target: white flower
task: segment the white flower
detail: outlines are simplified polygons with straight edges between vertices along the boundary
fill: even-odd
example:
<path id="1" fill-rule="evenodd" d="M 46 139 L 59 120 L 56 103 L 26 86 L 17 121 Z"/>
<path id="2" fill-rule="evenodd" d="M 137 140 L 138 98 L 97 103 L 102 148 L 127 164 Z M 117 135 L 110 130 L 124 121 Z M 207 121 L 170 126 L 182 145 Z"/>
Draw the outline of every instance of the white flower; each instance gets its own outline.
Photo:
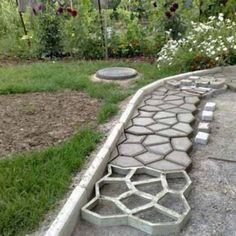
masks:
<path id="1" fill-rule="evenodd" d="M 232 37 L 228 37 L 226 38 L 229 43 L 233 42 L 234 38 L 234 36 L 230 36 Z"/>
<path id="2" fill-rule="evenodd" d="M 220 13 L 218 17 L 219 21 L 223 21 L 224 19 L 224 14 L 222 13 Z"/>

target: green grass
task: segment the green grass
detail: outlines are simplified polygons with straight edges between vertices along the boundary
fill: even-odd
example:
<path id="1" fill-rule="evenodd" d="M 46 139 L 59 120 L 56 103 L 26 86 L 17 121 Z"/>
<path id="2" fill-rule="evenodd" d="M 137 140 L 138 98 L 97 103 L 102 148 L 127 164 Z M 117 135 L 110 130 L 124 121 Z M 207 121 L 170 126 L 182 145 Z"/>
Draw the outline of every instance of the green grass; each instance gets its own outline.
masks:
<path id="1" fill-rule="evenodd" d="M 85 159 L 95 147 L 102 134 L 90 129 L 80 130 L 73 138 L 57 146 L 47 148 L 41 151 L 15 155 L 13 157 L 0 160 L 0 235 L 6 236 L 21 235 L 31 232 L 36 229 L 40 222 L 42 222 L 46 214 L 58 204 L 59 200 L 63 198 L 68 190 L 72 176 L 82 168 Z M 116 61 L 82 61 L 78 62 L 74 61 L 69 63 L 57 62 L 38 63 L 0 68 L 0 94 L 23 93 L 45 91 L 61 91 L 66 89 L 84 91 L 92 97 L 102 100 L 102 102 L 97 119 L 98 123 L 102 123 L 106 121 L 118 111 L 118 103 L 133 93 L 139 88 L 153 81 L 179 72 L 177 68 L 169 68 L 158 70 L 156 65 L 151 65 L 147 63 L 135 63 Z M 88 77 L 99 69 L 106 66 L 129 66 L 137 69 L 144 76 L 130 86 L 122 87 L 114 84 L 100 83 L 93 83 Z"/>
<path id="2" fill-rule="evenodd" d="M 23 235 L 29 232 L 35 228 L 43 218 L 47 212 L 53 208 L 68 190 L 72 175 L 77 172 L 84 162 L 86 156 L 95 148 L 97 143 L 101 139 L 101 134 L 90 129 L 85 129 L 78 132 L 74 137 L 60 145 L 48 148 L 40 152 L 35 152 L 27 154 L 24 154 L 0 161 L 0 235 Z"/>
<path id="3" fill-rule="evenodd" d="M 136 91 L 140 87 L 148 83 L 161 78 L 165 76 L 176 72 L 176 68 L 170 68 L 159 71 L 156 66 L 148 63 L 136 63 L 117 61 L 74 61 L 69 63 L 57 62 L 51 62 L 39 63 L 10 67 L 0 68 L 0 94 L 18 93 L 22 93 L 44 91 L 58 91 L 67 89 L 84 91 L 92 97 L 101 99 L 103 103 L 99 111 L 98 119 L 99 123 L 105 122 L 118 111 L 117 104 Z M 96 72 L 96 70 L 107 66 L 130 66 L 135 68 L 144 75 L 143 78 L 129 87 L 122 87 L 116 84 L 106 83 L 95 83 L 89 80 L 89 76 Z"/>

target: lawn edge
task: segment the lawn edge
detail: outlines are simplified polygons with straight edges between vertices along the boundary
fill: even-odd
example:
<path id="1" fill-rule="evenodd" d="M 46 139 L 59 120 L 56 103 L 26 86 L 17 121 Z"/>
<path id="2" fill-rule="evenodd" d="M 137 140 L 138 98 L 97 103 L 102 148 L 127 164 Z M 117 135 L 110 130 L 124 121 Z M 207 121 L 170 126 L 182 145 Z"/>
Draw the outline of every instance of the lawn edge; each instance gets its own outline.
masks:
<path id="1" fill-rule="evenodd" d="M 94 185 L 103 175 L 105 171 L 107 164 L 109 161 L 109 157 L 113 148 L 116 144 L 120 136 L 132 115 L 137 105 L 142 99 L 146 95 L 164 84 L 166 81 L 175 79 L 176 80 L 181 80 L 193 75 L 202 76 L 210 74 L 214 74 L 219 73 L 223 71 L 223 67 L 216 67 L 216 68 L 191 72 L 184 73 L 160 79 L 145 86 L 139 89 L 133 96 L 119 120 L 118 124 L 115 125 L 103 146 L 100 150 L 91 164 L 82 177 L 81 181 L 75 188 L 62 208 L 49 228 L 43 236 L 67 236 L 71 235 L 78 220 L 80 216 L 80 210 L 82 207 L 89 199 L 93 191 Z"/>

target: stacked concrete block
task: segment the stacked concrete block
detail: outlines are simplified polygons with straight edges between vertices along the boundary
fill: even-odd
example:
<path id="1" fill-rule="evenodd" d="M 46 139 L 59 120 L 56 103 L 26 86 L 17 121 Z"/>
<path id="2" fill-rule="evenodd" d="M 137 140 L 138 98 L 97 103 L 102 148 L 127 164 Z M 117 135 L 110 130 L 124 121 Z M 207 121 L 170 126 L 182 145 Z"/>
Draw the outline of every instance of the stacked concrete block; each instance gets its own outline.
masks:
<path id="1" fill-rule="evenodd" d="M 208 102 L 208 104 L 207 102 L 204 108 L 204 110 L 209 111 L 215 111 L 216 107 L 216 103 L 212 102 Z"/>
<path id="2" fill-rule="evenodd" d="M 213 94 L 211 93 L 218 93 L 225 90 L 225 79 L 223 78 L 216 78 L 213 76 L 201 76 L 203 77 L 197 76 L 189 76 L 188 79 L 183 79 L 180 81 L 181 85 L 181 87 L 180 85 L 182 91 L 186 91 L 197 94 L 201 96 L 208 96 Z"/>
<path id="3" fill-rule="evenodd" d="M 208 102 L 204 107 L 204 109 L 201 116 L 202 121 L 208 121 L 206 122 L 200 122 L 198 128 L 198 132 L 195 138 L 195 143 L 200 144 L 206 145 L 207 144 L 209 139 L 210 125 L 208 122 L 213 120 L 214 115 L 213 112 L 215 111 L 216 107 L 216 103 L 212 102 Z"/>
<path id="4" fill-rule="evenodd" d="M 203 110 L 201 119 L 203 120 L 201 121 L 212 121 L 213 119 L 213 112 L 211 111 Z"/>
<path id="5" fill-rule="evenodd" d="M 209 138 L 209 134 L 204 132 L 198 132 L 195 138 L 195 143 L 200 144 L 206 145 L 208 142 Z"/>
<path id="6" fill-rule="evenodd" d="M 200 122 L 198 126 L 198 131 L 203 132 L 210 133 L 210 123 L 204 122 Z"/>

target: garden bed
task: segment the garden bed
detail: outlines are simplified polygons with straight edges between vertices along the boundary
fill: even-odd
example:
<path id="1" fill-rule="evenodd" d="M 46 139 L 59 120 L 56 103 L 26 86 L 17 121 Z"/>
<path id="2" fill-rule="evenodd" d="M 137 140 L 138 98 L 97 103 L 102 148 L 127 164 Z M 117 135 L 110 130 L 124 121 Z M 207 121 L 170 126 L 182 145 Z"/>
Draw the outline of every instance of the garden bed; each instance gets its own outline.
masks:
<path id="1" fill-rule="evenodd" d="M 18 153 L 24 151 L 28 151 L 45 147 L 62 141 L 71 136 L 77 128 L 80 128 L 91 123 L 95 124 L 98 109 L 100 105 L 99 100 L 90 97 L 82 92 L 68 91 L 51 93 L 47 92 L 9 95 L 0 95 L 0 131 L 1 135 L 0 142 L 0 157 L 12 153 Z"/>

